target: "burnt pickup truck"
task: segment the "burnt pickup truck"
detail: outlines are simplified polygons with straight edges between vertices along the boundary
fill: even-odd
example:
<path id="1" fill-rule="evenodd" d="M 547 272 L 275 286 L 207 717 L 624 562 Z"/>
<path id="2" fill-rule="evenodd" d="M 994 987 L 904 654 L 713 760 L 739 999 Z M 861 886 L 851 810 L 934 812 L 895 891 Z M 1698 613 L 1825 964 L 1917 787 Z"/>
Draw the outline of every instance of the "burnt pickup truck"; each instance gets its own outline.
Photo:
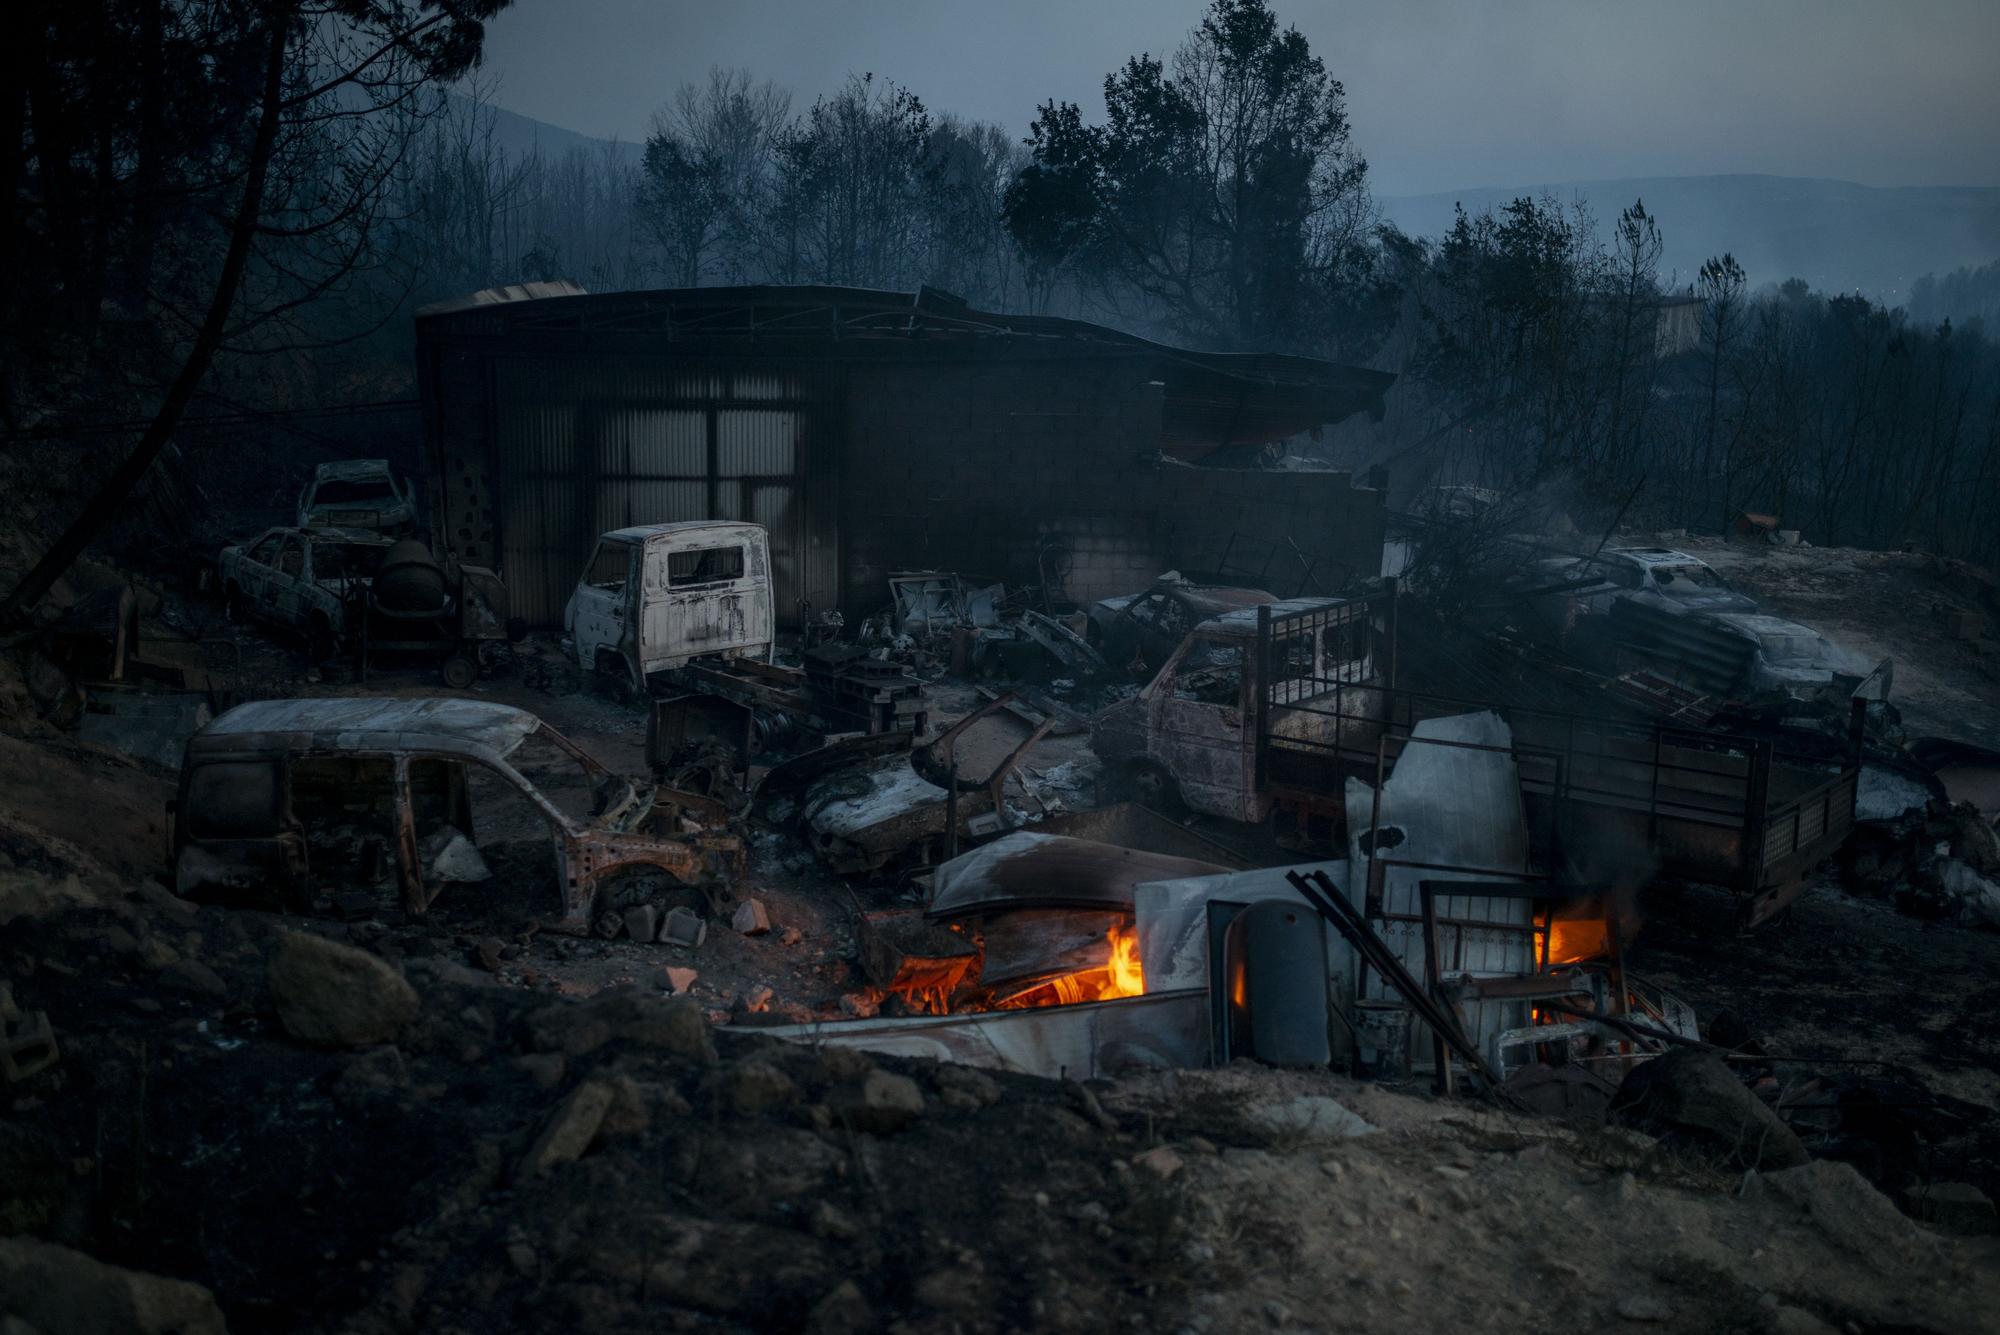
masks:
<path id="1" fill-rule="evenodd" d="M 1138 695 L 1100 710 L 1091 720 L 1092 746 L 1126 795 L 1159 809 L 1187 809 L 1240 822 L 1261 822 L 1271 814 L 1276 796 L 1258 764 L 1263 742 L 1259 702 L 1269 697 L 1321 707 L 1324 713 L 1300 712 L 1282 727 L 1332 732 L 1335 719 L 1365 711 L 1369 696 L 1352 688 L 1374 680 L 1373 608 L 1367 600 L 1301 599 L 1244 606 L 1201 622 L 1186 635 Z M 1274 638 L 1269 631 L 1274 619 L 1290 630 Z M 1350 740 L 1358 740 L 1359 725 L 1349 722 Z"/>
<path id="2" fill-rule="evenodd" d="M 1495 706 L 1396 688 L 1376 660 L 1395 661 L 1393 593 L 1369 599 L 1296 600 L 1244 609 L 1200 623 L 1139 695 L 1101 710 L 1092 720 L 1092 745 L 1129 794 L 1157 808 L 1181 806 L 1234 821 L 1261 822 L 1282 806 L 1304 827 L 1316 819 L 1345 823 L 1344 795 L 1350 779 L 1378 786 L 1424 721 Z M 1847 743 L 1815 747 L 1774 738 L 1596 719 L 1512 706 L 1495 709 L 1508 722 L 1535 856 L 1551 867 L 1590 843 L 1635 848 L 1657 875 L 1728 887 L 1752 926 L 1784 907 L 1816 864 L 1838 849 L 1853 825 L 1860 769 L 1860 713 Z"/>

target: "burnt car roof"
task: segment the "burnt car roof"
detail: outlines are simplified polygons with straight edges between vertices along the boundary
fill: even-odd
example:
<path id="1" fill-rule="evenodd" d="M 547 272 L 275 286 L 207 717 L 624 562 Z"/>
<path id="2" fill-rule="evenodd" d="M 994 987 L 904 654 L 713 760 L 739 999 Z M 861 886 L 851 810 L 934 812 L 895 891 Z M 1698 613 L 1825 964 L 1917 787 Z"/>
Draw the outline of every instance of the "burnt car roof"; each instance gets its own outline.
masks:
<path id="1" fill-rule="evenodd" d="M 1191 606 L 1213 615 L 1220 615 L 1241 609 L 1278 603 L 1276 596 L 1264 590 L 1233 587 L 1180 584 L 1157 586 L 1161 591 L 1180 594 Z"/>
<path id="2" fill-rule="evenodd" d="M 391 475 L 392 471 L 388 459 L 352 459 L 327 462 L 318 465 L 315 471 L 315 481 L 340 480 L 358 480 Z"/>
<path id="3" fill-rule="evenodd" d="M 528 711 L 490 701 L 460 698 L 320 698 L 253 701 L 227 711 L 196 733 L 189 743 L 188 752 L 237 749 L 249 738 L 287 738 L 286 746 L 362 751 L 399 750 L 430 751 L 496 759 L 509 755 L 544 724 Z"/>
<path id="4" fill-rule="evenodd" d="M 699 530 L 761 530 L 762 526 L 746 521 L 720 520 L 690 520 L 629 527 L 606 532 L 600 536 L 603 540 L 632 544 L 640 544 L 660 537 Z"/>
<path id="5" fill-rule="evenodd" d="M 393 544 L 396 540 L 376 530 L 350 527 L 278 525 L 264 530 L 252 537 L 229 545 L 240 547 L 246 547 L 273 535 L 301 536 L 312 542 L 334 541 L 386 547 Z"/>

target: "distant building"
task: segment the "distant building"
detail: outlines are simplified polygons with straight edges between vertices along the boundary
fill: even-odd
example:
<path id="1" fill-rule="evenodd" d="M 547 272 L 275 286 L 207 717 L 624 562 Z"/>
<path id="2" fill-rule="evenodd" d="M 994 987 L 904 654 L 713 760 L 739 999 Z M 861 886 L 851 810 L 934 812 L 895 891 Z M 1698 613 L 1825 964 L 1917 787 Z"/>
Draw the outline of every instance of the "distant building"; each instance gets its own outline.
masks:
<path id="1" fill-rule="evenodd" d="M 1303 357 L 1189 352 L 1081 321 L 978 312 L 950 295 L 816 287 L 707 288 L 586 295 L 566 284 L 529 284 L 426 308 L 417 315 L 418 364 L 435 540 L 468 560 L 500 566 L 515 610 L 532 626 L 554 626 L 599 532 L 635 524 L 710 518 L 753 520 L 769 528 L 781 620 L 831 608 L 864 613 L 887 599 L 886 576 L 907 568 L 950 568 L 1020 584 L 1049 580 L 1079 602 L 1134 590 L 1165 569 L 1247 568 L 1284 595 L 1378 570 L 1385 514 L 1381 492 L 1353 486 L 1350 474 L 1202 466 L 1360 412 L 1379 415 L 1392 375 Z"/>
<path id="2" fill-rule="evenodd" d="M 1702 339 L 1703 299 L 1692 295 L 1667 296 L 1654 304 L 1655 352 L 1658 357 L 1665 358 L 1691 350 L 1700 345 Z"/>
<path id="3" fill-rule="evenodd" d="M 1655 356 L 1664 359 L 1697 348 L 1702 341 L 1703 299 L 1697 296 L 1684 294 L 1667 296 L 1644 304 L 1644 311 L 1650 314 L 1653 326 Z M 1623 298 L 1614 295 L 1589 299 L 1592 306 L 1605 319 L 1617 321 L 1623 308 Z M 1643 338 L 1646 314 L 1635 315 L 1634 333 Z"/>

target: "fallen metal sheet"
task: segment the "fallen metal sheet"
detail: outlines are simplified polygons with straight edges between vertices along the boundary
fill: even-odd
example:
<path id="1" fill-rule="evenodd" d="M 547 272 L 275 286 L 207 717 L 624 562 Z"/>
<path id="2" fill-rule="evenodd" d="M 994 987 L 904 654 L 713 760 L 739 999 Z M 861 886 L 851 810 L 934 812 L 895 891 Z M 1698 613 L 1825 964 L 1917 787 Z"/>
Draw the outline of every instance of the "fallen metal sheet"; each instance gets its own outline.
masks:
<path id="1" fill-rule="evenodd" d="M 1133 888 L 1142 882 L 1215 875 L 1228 869 L 1213 863 L 1141 851 L 1086 839 L 1028 831 L 1017 831 L 946 862 L 936 870 L 927 912 L 934 920 L 1028 908 L 1105 908 L 1128 912 L 1133 908 Z"/>
<path id="2" fill-rule="evenodd" d="M 1136 1068 L 1190 1068 L 1208 1065 L 1208 998 L 1204 988 L 1159 992 L 1102 1002 L 995 1011 L 939 1017 L 902 1017 L 778 1026 L 760 1032 L 815 1046 L 838 1046 L 889 1055 L 924 1058 L 1050 1078 L 1089 1079 L 1112 1076 Z"/>
<path id="3" fill-rule="evenodd" d="M 1358 887 L 1370 884 L 1371 850 L 1379 850 L 1381 898 L 1378 932 L 1413 978 L 1427 976 L 1419 884 L 1423 881 L 1526 879 L 1530 846 L 1510 728 L 1495 712 L 1483 711 L 1422 721 L 1415 728 L 1380 793 L 1379 828 L 1370 829 L 1376 797 L 1365 783 L 1350 779 L 1346 794 L 1351 873 Z M 1440 972 L 1448 977 L 1524 976 L 1536 972 L 1532 903 L 1525 898 L 1469 895 L 1438 897 Z M 1464 1006 L 1466 1036 L 1483 1052 L 1495 1032 L 1528 1024 L 1528 1003 L 1515 1000 L 1485 1000 Z M 1400 1000 L 1381 977 L 1369 970 L 1360 1001 L 1397 1006 Z M 1429 1069 L 1433 1051 L 1425 1033 L 1413 1033 L 1411 1053 L 1414 1069 Z"/>

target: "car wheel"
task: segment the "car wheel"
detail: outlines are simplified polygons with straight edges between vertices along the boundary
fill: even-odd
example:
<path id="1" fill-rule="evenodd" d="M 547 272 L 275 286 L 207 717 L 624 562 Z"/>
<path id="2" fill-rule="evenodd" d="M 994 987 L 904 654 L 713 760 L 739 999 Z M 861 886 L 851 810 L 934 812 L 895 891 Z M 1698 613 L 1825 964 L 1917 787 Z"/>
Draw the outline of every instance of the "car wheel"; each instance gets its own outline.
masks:
<path id="1" fill-rule="evenodd" d="M 476 659 L 462 652 L 455 651 L 446 657 L 441 666 L 441 674 L 446 685 L 455 690 L 469 689 L 479 677 L 479 667 Z"/>
<path id="2" fill-rule="evenodd" d="M 1120 793 L 1128 800 L 1135 801 L 1163 815 L 1178 816 L 1185 813 L 1187 808 L 1176 780 L 1165 767 L 1150 761 L 1133 761 L 1126 765 L 1120 775 Z"/>
<path id="3" fill-rule="evenodd" d="M 601 649 L 597 652 L 593 679 L 597 687 L 610 698 L 620 703 L 630 704 L 638 701 L 638 695 L 632 684 L 630 669 L 622 657 L 611 650 Z"/>

